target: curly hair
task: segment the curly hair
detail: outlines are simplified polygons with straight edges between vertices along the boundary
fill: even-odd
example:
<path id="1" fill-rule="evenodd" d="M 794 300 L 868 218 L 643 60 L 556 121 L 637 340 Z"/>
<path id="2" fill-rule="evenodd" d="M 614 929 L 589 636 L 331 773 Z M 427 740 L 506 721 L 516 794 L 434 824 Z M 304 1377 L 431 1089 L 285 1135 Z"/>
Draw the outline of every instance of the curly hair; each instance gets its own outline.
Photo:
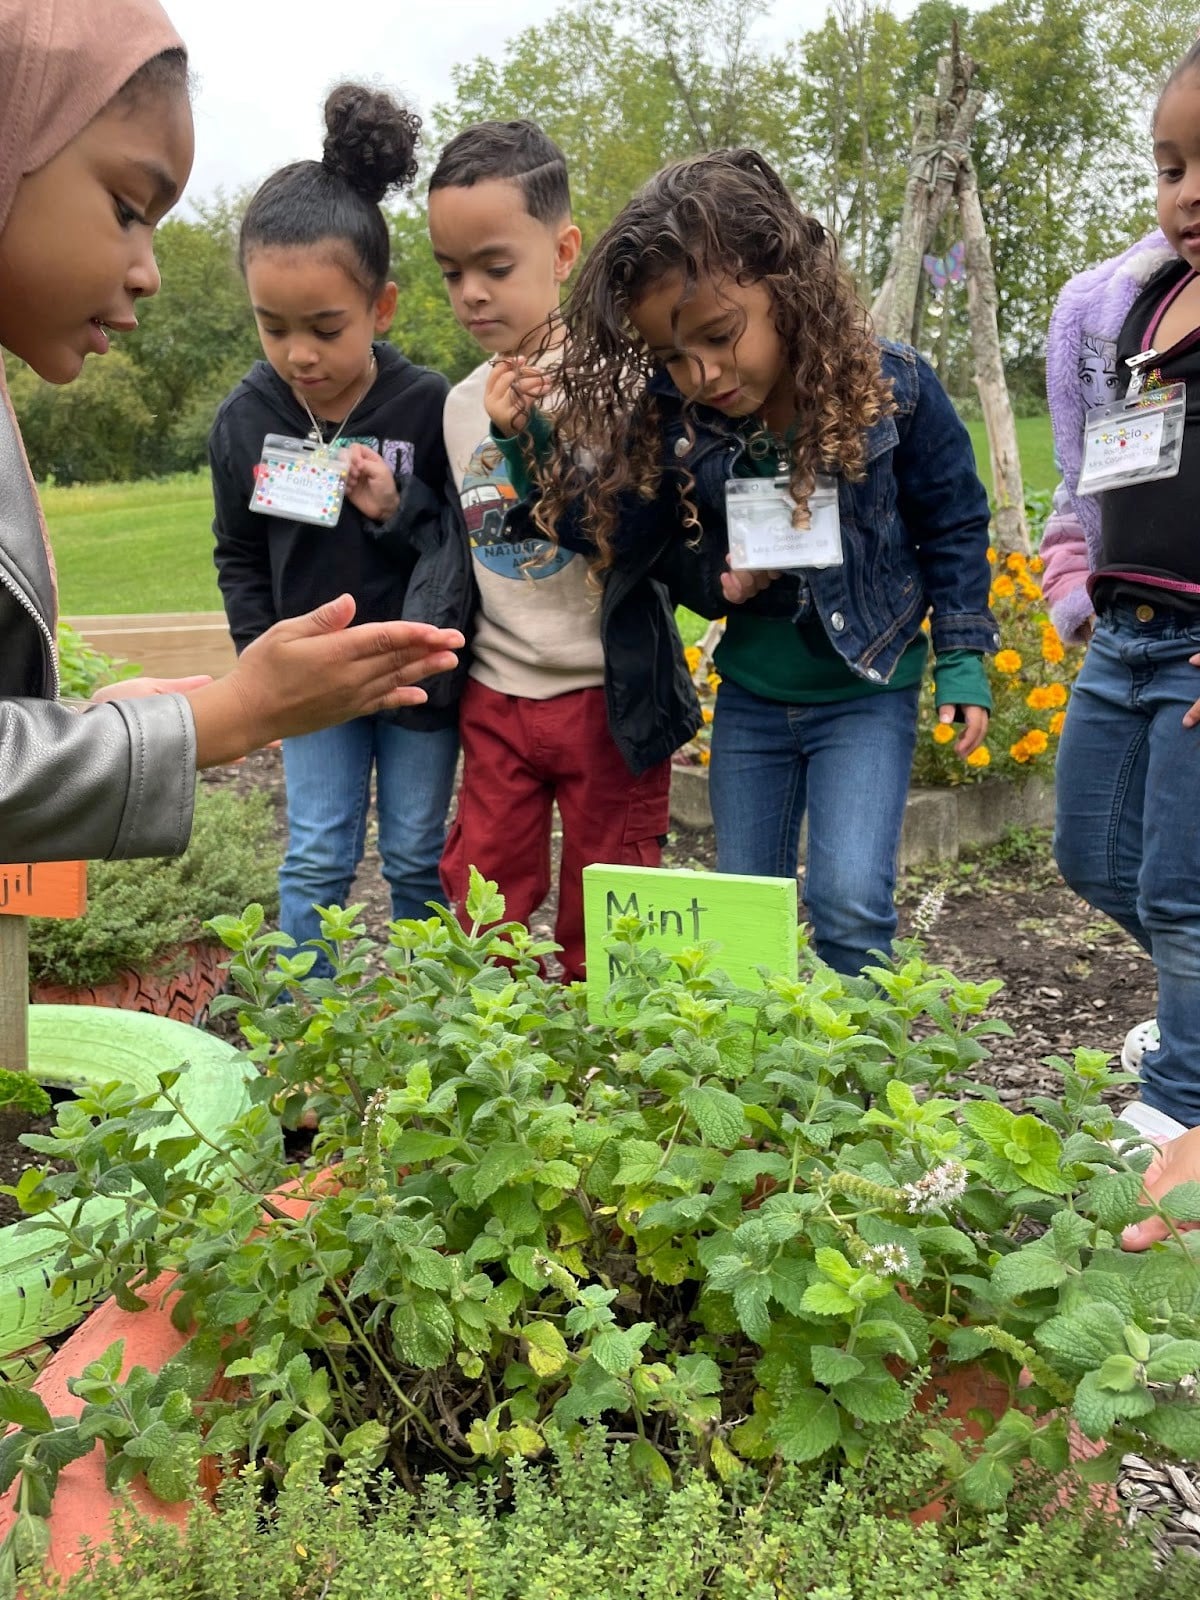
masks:
<path id="1" fill-rule="evenodd" d="M 339 246 L 347 272 L 374 299 L 388 278 L 391 240 L 379 205 L 392 188 L 410 188 L 418 170 L 417 153 L 422 119 L 384 92 L 356 83 L 341 83 L 329 93 L 324 109 L 326 132 L 321 160 L 290 163 L 267 178 L 253 196 L 243 218 L 239 239 L 239 263 L 243 271 L 255 249 L 304 247 L 330 241 Z"/>
<path id="2" fill-rule="evenodd" d="M 791 486 L 801 520 L 818 471 L 860 478 L 865 470 L 865 432 L 892 408 L 891 392 L 868 316 L 839 260 L 836 241 L 823 225 L 798 207 L 777 172 L 753 149 L 715 151 L 669 165 L 640 190 L 595 243 L 562 310 L 565 334 L 558 358 L 555 446 L 535 472 L 541 491 L 533 516 L 548 539 L 570 504 L 581 500 L 585 527 L 599 550 L 598 569 L 611 566 L 622 495 L 653 499 L 661 484 L 661 409 L 645 385 L 657 366 L 630 318 L 640 301 L 670 277 L 680 279 L 680 306 L 704 283 L 761 284 L 767 289 L 793 381 L 795 425 L 790 444 Z M 680 485 L 684 526 L 698 528 L 691 478 L 684 472 Z M 683 412 L 689 438 L 695 438 L 688 400 Z"/>

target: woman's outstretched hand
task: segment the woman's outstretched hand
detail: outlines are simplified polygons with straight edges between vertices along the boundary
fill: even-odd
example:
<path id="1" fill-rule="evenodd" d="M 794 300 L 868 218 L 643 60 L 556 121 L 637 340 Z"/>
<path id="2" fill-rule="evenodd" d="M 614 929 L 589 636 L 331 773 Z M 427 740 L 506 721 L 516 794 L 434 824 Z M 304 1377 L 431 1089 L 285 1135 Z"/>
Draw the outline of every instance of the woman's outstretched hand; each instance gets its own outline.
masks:
<path id="1" fill-rule="evenodd" d="M 186 692 L 195 718 L 198 767 L 223 764 L 279 738 L 293 737 L 374 712 L 421 704 L 428 698 L 416 683 L 454 668 L 465 639 L 459 631 L 410 622 L 380 622 L 351 627 L 356 605 L 348 593 L 305 615 L 276 624 L 246 648 L 230 674 Z"/>

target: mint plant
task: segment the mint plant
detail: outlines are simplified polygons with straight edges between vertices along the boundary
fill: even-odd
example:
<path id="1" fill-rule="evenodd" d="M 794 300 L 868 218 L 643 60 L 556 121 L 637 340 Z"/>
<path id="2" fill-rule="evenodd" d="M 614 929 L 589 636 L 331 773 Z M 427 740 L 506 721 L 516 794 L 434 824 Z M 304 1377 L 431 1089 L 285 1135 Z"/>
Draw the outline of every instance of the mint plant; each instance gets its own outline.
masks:
<path id="1" fill-rule="evenodd" d="M 493 885 L 474 879 L 467 930 L 447 913 L 395 925 L 382 951 L 364 938 L 355 907 L 323 914 L 333 977 L 311 978 L 312 952 L 294 953 L 255 908 L 215 925 L 232 952 L 242 1033 L 262 1072 L 253 1109 L 231 1130 L 221 1163 L 197 1160 L 202 1134 L 153 1144 L 152 1134 L 177 1105 L 172 1074 L 152 1096 L 97 1089 L 60 1108 L 55 1132 L 26 1142 L 73 1165 L 22 1186 L 26 1210 L 101 1193 L 126 1197 L 122 1227 L 42 1218 L 60 1233 L 64 1273 L 115 1264 L 117 1298 L 136 1308 L 139 1287 L 167 1267 L 180 1273 L 176 1321 L 221 1350 L 234 1395 L 204 1399 L 205 1383 L 191 1383 L 186 1450 L 233 1455 L 286 1478 L 305 1462 L 385 1464 L 410 1489 L 431 1470 L 465 1477 L 534 1456 L 600 1422 L 650 1481 L 666 1486 L 693 1463 L 731 1481 L 750 1463 L 854 1463 L 917 1410 L 929 1371 L 975 1363 L 1006 1386 L 1011 1404 L 980 1444 L 930 1431 L 949 1492 L 980 1508 L 1001 1506 L 1024 1460 L 1054 1472 L 1066 1465 L 1068 1418 L 1108 1446 L 1108 1467 L 1129 1447 L 1200 1455 L 1200 1235 L 1186 1234 L 1143 1256 L 1120 1252 L 1119 1228 L 1143 1214 L 1140 1176 L 1150 1154 L 1103 1104 L 1117 1079 L 1096 1051 L 1057 1061 L 1063 1094 L 1018 1115 L 974 1077 L 996 1023 L 983 1015 L 998 984 L 964 984 L 908 948 L 868 986 L 810 962 L 800 981 L 771 977 L 760 993 L 734 987 L 700 950 L 669 958 L 644 946 L 636 918 L 614 928 L 619 970 L 604 1025 L 589 1024 L 582 994 L 540 976 L 541 946 L 504 915 Z M 88 1425 L 123 1473 L 172 1434 L 164 1399 L 146 1427 L 129 1416 L 130 1395 L 93 1398 Z M 320 1184 L 283 1161 L 274 1132 L 315 1111 Z M 1174 1221 L 1200 1219 L 1200 1185 L 1183 1185 L 1162 1204 Z M 310 1207 L 295 1217 L 271 1196 L 287 1181 L 309 1186 Z"/>

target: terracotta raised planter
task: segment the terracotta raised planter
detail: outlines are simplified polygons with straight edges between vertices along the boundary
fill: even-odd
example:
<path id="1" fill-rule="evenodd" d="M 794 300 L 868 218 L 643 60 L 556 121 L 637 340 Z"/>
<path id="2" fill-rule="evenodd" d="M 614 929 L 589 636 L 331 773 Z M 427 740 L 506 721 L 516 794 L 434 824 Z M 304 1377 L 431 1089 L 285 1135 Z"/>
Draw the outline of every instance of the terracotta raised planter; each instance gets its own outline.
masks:
<path id="1" fill-rule="evenodd" d="M 229 953 L 220 944 L 207 940 L 195 940 L 167 953 L 154 967 L 142 972 L 126 969 L 109 983 L 91 986 L 73 986 L 39 982 L 33 986 L 32 999 L 37 1003 L 90 1005 L 128 1011 L 152 1013 L 190 1024 L 202 1021 L 212 1000 L 224 986 Z"/>

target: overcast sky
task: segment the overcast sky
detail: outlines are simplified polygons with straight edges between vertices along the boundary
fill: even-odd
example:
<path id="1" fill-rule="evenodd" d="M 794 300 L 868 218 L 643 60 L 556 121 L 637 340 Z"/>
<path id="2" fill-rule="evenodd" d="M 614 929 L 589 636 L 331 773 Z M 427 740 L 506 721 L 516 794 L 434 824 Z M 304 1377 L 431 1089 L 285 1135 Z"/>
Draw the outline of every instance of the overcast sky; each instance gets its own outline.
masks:
<path id="1" fill-rule="evenodd" d="M 280 164 L 320 153 L 320 110 L 327 87 L 345 78 L 382 79 L 424 114 L 451 95 L 451 68 L 485 54 L 501 57 L 505 41 L 553 13 L 556 0 L 304 0 L 165 0 L 169 13 L 187 43 L 198 82 L 195 108 L 198 149 L 189 194 L 195 197 L 256 183 Z M 828 9 L 827 0 L 773 0 L 770 13 L 758 26 L 757 37 L 768 48 L 817 27 Z M 898 13 L 912 9 L 907 0 L 897 0 Z M 985 0 L 969 0 L 973 9 Z"/>

